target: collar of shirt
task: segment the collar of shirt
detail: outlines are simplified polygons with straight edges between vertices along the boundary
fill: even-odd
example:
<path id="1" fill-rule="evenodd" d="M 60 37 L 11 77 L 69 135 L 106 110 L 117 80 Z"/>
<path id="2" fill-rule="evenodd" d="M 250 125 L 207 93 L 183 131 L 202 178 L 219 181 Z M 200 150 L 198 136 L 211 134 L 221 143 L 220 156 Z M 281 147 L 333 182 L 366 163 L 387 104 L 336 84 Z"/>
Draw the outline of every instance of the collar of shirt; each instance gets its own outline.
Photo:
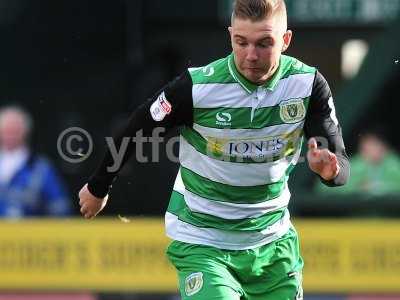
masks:
<path id="1" fill-rule="evenodd" d="M 259 86 L 255 84 L 246 79 L 237 69 L 234 60 L 234 55 L 232 52 L 228 58 L 228 65 L 229 71 L 232 77 L 249 93 L 251 93 L 255 91 L 258 87 Z M 284 65 L 282 61 L 282 56 L 281 55 L 279 66 L 272 77 L 264 84 L 260 86 L 262 86 L 271 91 L 273 91 L 279 81 L 283 76 L 286 71 L 283 65 Z"/>
<path id="2" fill-rule="evenodd" d="M 29 156 L 29 150 L 26 148 L 19 148 L 19 149 L 11 151 L 0 150 L 0 183 L 4 184 L 8 184 L 13 177 L 22 167 L 27 160 Z"/>

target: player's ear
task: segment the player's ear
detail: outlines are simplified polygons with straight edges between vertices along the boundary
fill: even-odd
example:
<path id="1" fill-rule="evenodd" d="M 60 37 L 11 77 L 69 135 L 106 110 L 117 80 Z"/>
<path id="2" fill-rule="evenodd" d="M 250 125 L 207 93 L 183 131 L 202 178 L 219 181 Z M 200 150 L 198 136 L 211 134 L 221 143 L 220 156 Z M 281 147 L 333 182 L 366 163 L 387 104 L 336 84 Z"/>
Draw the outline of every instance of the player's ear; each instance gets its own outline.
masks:
<path id="1" fill-rule="evenodd" d="M 233 46 L 233 30 L 231 26 L 229 26 L 228 29 L 231 42 L 232 48 Z"/>
<path id="2" fill-rule="evenodd" d="M 287 30 L 284 34 L 283 39 L 283 43 L 282 52 L 285 52 L 289 47 L 292 39 L 293 33 L 291 30 Z"/>

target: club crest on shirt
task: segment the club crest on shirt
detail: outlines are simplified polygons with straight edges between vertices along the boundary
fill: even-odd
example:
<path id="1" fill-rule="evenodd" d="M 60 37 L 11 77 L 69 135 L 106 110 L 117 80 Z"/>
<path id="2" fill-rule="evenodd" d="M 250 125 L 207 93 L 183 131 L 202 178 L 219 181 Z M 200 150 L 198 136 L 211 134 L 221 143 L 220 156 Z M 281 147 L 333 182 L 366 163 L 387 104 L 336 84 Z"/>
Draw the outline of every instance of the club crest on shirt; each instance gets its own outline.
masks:
<path id="1" fill-rule="evenodd" d="M 298 98 L 300 99 L 292 99 L 285 101 L 283 101 L 280 105 L 280 117 L 284 123 L 296 123 L 304 119 L 306 114 L 306 109 L 303 100 L 303 99 Z"/>
<path id="2" fill-rule="evenodd" d="M 162 92 L 157 99 L 151 106 L 150 109 L 151 115 L 153 119 L 154 120 L 158 122 L 163 120 L 164 119 L 166 115 L 170 114 L 172 110 L 172 106 L 168 100 L 167 100 L 164 92 Z"/>
<path id="3" fill-rule="evenodd" d="M 185 283 L 185 292 L 187 296 L 191 296 L 195 294 L 200 291 L 203 285 L 203 273 L 201 272 L 196 272 L 198 273 L 193 273 L 186 278 Z"/>

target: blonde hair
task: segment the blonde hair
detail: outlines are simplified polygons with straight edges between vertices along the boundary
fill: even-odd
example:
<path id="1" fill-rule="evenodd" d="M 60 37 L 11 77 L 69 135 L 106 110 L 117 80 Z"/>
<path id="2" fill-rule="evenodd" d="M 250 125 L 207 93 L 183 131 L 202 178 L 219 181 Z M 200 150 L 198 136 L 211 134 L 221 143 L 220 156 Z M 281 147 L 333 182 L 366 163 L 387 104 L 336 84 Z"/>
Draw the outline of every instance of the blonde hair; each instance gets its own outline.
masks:
<path id="1" fill-rule="evenodd" d="M 254 22 L 258 21 L 278 15 L 283 18 L 287 25 L 287 17 L 286 6 L 284 0 L 236 0 L 233 6 L 233 10 L 231 22 L 233 23 L 234 19 L 237 18 L 246 20 L 249 19 Z"/>

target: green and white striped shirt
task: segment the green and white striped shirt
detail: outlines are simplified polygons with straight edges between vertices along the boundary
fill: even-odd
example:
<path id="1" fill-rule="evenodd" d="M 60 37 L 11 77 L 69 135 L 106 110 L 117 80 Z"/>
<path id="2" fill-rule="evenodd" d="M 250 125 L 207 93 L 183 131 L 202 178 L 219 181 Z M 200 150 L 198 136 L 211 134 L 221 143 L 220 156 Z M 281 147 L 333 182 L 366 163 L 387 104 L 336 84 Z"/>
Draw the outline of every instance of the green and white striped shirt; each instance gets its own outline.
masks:
<path id="1" fill-rule="evenodd" d="M 279 67 L 272 79 L 263 86 L 257 86 L 249 82 L 237 71 L 232 54 L 201 68 L 189 69 L 193 84 L 192 90 L 193 110 L 193 127 L 186 126 L 181 131 L 179 156 L 181 167 L 176 179 L 172 195 L 166 216 L 166 232 L 171 238 L 189 243 L 202 244 L 228 249 L 244 249 L 256 247 L 271 242 L 285 234 L 291 225 L 287 207 L 289 202 L 290 194 L 287 183 L 290 172 L 298 160 L 301 149 L 304 123 L 315 77 L 316 69 L 308 66 L 291 57 L 282 56 Z"/>
<path id="2" fill-rule="evenodd" d="M 298 161 L 303 137 L 320 137 L 326 139 L 329 150 L 336 154 L 340 168 L 339 175 L 329 182 L 323 181 L 326 185 L 333 186 L 344 185 L 349 175 L 349 165 L 329 86 L 323 76 L 316 70 L 289 56 L 281 56 L 279 67 L 272 78 L 264 86 L 257 86 L 248 81 L 237 71 L 232 54 L 203 67 L 190 69 L 166 86 L 161 94 L 147 101 L 132 113 L 126 126 L 113 137 L 117 145 L 121 145 L 123 137 L 134 136 L 138 130 L 144 130 L 145 134 L 157 127 L 170 128 L 183 125 L 180 137 L 180 170 L 176 178 L 165 219 L 167 236 L 183 242 L 214 246 L 219 248 L 236 250 L 253 248 L 271 242 L 285 234 L 291 225 L 287 208 L 290 197 L 287 181 L 291 171 Z M 123 164 L 117 170 L 109 171 L 108 167 L 114 163 L 114 157 L 109 149 L 102 163 L 88 182 L 88 190 L 100 199 L 106 195 Z M 135 151 L 135 145 L 129 142 L 124 161 Z"/>

